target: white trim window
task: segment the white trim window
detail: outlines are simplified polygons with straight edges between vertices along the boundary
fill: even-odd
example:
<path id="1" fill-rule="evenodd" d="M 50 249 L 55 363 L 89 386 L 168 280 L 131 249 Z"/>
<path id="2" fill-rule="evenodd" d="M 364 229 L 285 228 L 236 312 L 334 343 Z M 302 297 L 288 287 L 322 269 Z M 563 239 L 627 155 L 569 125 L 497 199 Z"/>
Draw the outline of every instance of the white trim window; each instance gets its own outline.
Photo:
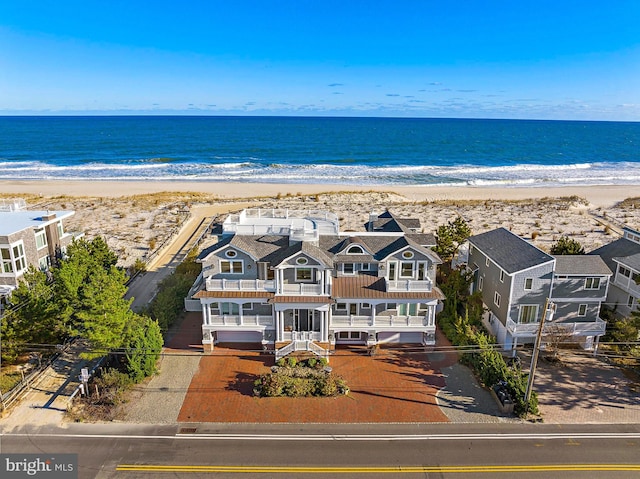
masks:
<path id="1" fill-rule="evenodd" d="M 18 274 L 22 272 L 27 269 L 27 265 L 26 256 L 24 250 L 24 246 L 21 240 L 19 243 L 12 245 L 13 260 L 16 274 Z"/>
<path id="2" fill-rule="evenodd" d="M 38 263 L 39 265 L 39 269 L 42 271 L 48 271 L 49 267 L 49 260 L 48 256 L 43 256 L 45 257 L 40 258 Z"/>
<path id="3" fill-rule="evenodd" d="M 519 320 L 518 318 L 519 323 L 524 324 L 533 323 L 537 322 L 538 312 L 538 305 L 521 305 L 519 309 Z"/>
<path id="4" fill-rule="evenodd" d="M 580 304 L 578 307 L 578 316 L 582 317 L 586 316 L 587 310 L 587 304 Z"/>
<path id="5" fill-rule="evenodd" d="M 629 308 L 633 308 L 634 304 L 634 297 L 631 295 L 629 295 L 627 305 Z"/>
<path id="6" fill-rule="evenodd" d="M 623 276 L 629 278 L 631 273 L 631 271 L 627 268 L 621 265 L 619 265 L 618 268 L 618 273 Z"/>
<path id="7" fill-rule="evenodd" d="M 343 263 L 342 266 L 342 273 L 346 275 L 352 275 L 356 273 L 356 270 L 355 263 Z"/>
<path id="8" fill-rule="evenodd" d="M 496 291 L 494 294 L 494 304 L 499 307 L 500 307 L 501 297 L 501 295 Z"/>
<path id="9" fill-rule="evenodd" d="M 479 276 L 478 281 L 478 291 L 482 292 L 483 288 L 484 276 Z"/>
<path id="10" fill-rule="evenodd" d="M 360 266 L 361 271 L 371 271 L 371 263 L 361 263 Z"/>
<path id="11" fill-rule="evenodd" d="M 11 256 L 11 248 L 7 246 L 8 247 L 0 247 L 0 273 L 5 273 L 9 274 L 14 272 L 13 262 Z"/>
<path id="12" fill-rule="evenodd" d="M 365 253 L 362 247 L 358 245 L 352 245 L 347 249 L 346 254 L 354 255 L 359 254 L 361 255 Z"/>
<path id="13" fill-rule="evenodd" d="M 413 278 L 414 274 L 414 262 L 404 262 L 404 261 L 400 263 L 400 278 Z"/>
<path id="14" fill-rule="evenodd" d="M 240 308 L 239 304 L 230 302 L 221 302 L 219 303 L 220 307 L 220 314 L 225 315 L 239 315 L 240 309 Z"/>
<path id="15" fill-rule="evenodd" d="M 600 278 L 596 277 L 589 277 L 591 278 L 586 278 L 585 281 L 584 289 L 589 290 L 596 290 L 600 289 Z"/>
<path id="16" fill-rule="evenodd" d="M 301 282 L 313 282 L 313 269 L 309 267 L 296 267 L 295 270 L 296 277 L 296 281 Z"/>
<path id="17" fill-rule="evenodd" d="M 35 231 L 35 238 L 37 251 L 47 247 L 48 246 L 47 241 L 46 233 L 44 229 L 40 230 Z"/>
<path id="18" fill-rule="evenodd" d="M 244 270 L 244 266 L 243 261 L 239 260 L 230 261 L 222 260 L 220 262 L 220 272 L 226 274 L 243 274 Z"/>
<path id="19" fill-rule="evenodd" d="M 428 267 L 428 266 L 427 262 L 421 261 L 417 263 L 417 280 L 422 281 L 428 279 L 427 273 Z"/>
<path id="20" fill-rule="evenodd" d="M 532 290 L 533 280 L 533 278 L 526 278 L 524 284 L 524 290 Z"/>
<path id="21" fill-rule="evenodd" d="M 504 270 L 502 270 L 500 271 L 500 275 L 499 279 L 502 284 L 504 282 L 504 278 L 505 274 Z"/>

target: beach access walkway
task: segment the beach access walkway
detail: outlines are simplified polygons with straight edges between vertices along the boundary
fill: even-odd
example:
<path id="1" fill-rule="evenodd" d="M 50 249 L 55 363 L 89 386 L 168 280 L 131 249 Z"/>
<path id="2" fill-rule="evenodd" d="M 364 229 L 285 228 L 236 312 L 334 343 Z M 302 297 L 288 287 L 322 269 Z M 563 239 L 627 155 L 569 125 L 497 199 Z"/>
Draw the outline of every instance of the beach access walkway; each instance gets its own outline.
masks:
<path id="1" fill-rule="evenodd" d="M 182 262 L 205 233 L 215 218 L 220 215 L 250 207 L 256 203 L 241 202 L 237 203 L 233 202 L 214 205 L 195 206 L 191 208 L 190 216 L 174 238 L 169 241 L 148 264 L 146 272 L 139 275 L 131 282 L 125 298 L 133 298 L 132 309 L 139 312 L 144 309 L 155 296 L 160 282 L 174 271 L 177 266 Z"/>

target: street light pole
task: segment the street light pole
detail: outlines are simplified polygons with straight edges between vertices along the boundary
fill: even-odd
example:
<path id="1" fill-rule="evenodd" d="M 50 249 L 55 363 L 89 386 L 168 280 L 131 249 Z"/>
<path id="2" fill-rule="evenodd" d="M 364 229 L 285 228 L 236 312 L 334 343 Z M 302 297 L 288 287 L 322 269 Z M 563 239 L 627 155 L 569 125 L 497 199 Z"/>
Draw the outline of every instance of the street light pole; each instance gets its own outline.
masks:
<path id="1" fill-rule="evenodd" d="M 545 320 L 551 321 L 553 316 L 553 312 L 555 305 L 547 297 L 545 304 L 544 309 L 538 329 L 534 346 L 525 396 L 526 414 L 529 410 L 529 404 L 532 392 L 534 379 L 539 353 L 544 327 Z"/>

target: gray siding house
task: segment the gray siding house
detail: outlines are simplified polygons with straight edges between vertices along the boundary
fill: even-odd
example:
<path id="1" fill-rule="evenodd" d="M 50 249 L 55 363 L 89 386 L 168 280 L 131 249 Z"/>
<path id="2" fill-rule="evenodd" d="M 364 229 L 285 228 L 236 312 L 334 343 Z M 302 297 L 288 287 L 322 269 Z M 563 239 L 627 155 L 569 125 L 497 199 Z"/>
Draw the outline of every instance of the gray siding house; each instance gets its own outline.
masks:
<path id="1" fill-rule="evenodd" d="M 43 211 L 27 210 L 26 202 L 22 199 L 0 202 L 0 313 L 4 303 L 12 291 L 18 284 L 24 273 L 30 265 L 40 269 L 45 270 L 55 261 L 56 257 L 63 253 L 68 245 L 73 239 L 73 235 L 65 232 L 63 222 L 75 213 L 71 211 Z"/>
<path id="2" fill-rule="evenodd" d="M 340 232 L 338 217 L 330 212 L 253 209 L 231 216 L 213 229 L 218 241 L 199 255 L 202 271 L 185 302 L 188 310 L 203 312 L 202 332 L 204 349 L 212 349 L 217 343 L 252 343 L 266 350 L 274 350 L 277 358 L 298 350 L 306 350 L 325 357 L 337 343 L 372 346 L 388 343 L 415 343 L 433 346 L 435 342 L 435 313 L 443 294 L 435 285 L 436 267 L 442 261 L 429 247 L 436 243 L 433 235 L 409 231 Z"/>
<path id="3" fill-rule="evenodd" d="M 481 292 L 483 301 L 489 310 L 486 320 L 486 325 L 490 332 L 496 336 L 499 343 L 503 345 L 506 351 L 515 348 L 519 342 L 529 342 L 535 334 L 535 325 L 540 321 L 546 300 L 550 297 L 555 259 L 504 228 L 498 228 L 469 238 L 468 266 L 474 273 L 472 290 Z"/>
<path id="4" fill-rule="evenodd" d="M 472 291 L 480 291 L 484 303 L 489 310 L 484 323 L 505 350 L 511 350 L 519 344 L 533 342 L 548 298 L 554 305 L 553 323 L 571 336 L 572 340 L 589 349 L 593 347 L 600 335 L 604 334 L 606 323 L 599 318 L 600 303 L 605 300 L 611 272 L 598 256 L 551 256 L 520 237 L 503 228 L 469 237 L 468 267 L 473 273 Z"/>
<path id="5" fill-rule="evenodd" d="M 632 311 L 637 310 L 640 300 L 640 232 L 627 227 L 623 231 L 623 237 L 609 244 L 603 246 L 589 253 L 589 255 L 599 255 L 614 274 L 609 288 L 606 302 L 609 308 L 614 310 L 617 314 L 623 317 L 628 317 Z"/>

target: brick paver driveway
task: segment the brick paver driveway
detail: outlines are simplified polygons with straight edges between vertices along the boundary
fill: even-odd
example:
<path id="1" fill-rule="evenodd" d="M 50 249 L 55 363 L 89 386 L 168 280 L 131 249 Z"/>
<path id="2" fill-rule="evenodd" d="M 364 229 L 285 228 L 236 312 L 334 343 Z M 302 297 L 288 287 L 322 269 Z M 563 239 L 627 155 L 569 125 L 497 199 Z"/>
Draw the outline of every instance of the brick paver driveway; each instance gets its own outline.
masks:
<path id="1" fill-rule="evenodd" d="M 267 372 L 274 361 L 273 356 L 263 355 L 254 351 L 240 351 L 234 348 L 218 348 L 210 355 L 202 357 L 199 368 L 191 383 L 178 418 L 180 422 L 316 423 L 449 422 L 436 403 L 436 393 L 445 383 L 438 366 L 430 364 L 424 351 L 418 347 L 413 349 L 395 350 L 384 350 L 375 357 L 367 356 L 364 351 L 338 349 L 329 362 L 334 371 L 345 379 L 351 391 L 349 395 L 332 398 L 257 398 L 252 395 L 253 381 L 262 373 Z"/>

